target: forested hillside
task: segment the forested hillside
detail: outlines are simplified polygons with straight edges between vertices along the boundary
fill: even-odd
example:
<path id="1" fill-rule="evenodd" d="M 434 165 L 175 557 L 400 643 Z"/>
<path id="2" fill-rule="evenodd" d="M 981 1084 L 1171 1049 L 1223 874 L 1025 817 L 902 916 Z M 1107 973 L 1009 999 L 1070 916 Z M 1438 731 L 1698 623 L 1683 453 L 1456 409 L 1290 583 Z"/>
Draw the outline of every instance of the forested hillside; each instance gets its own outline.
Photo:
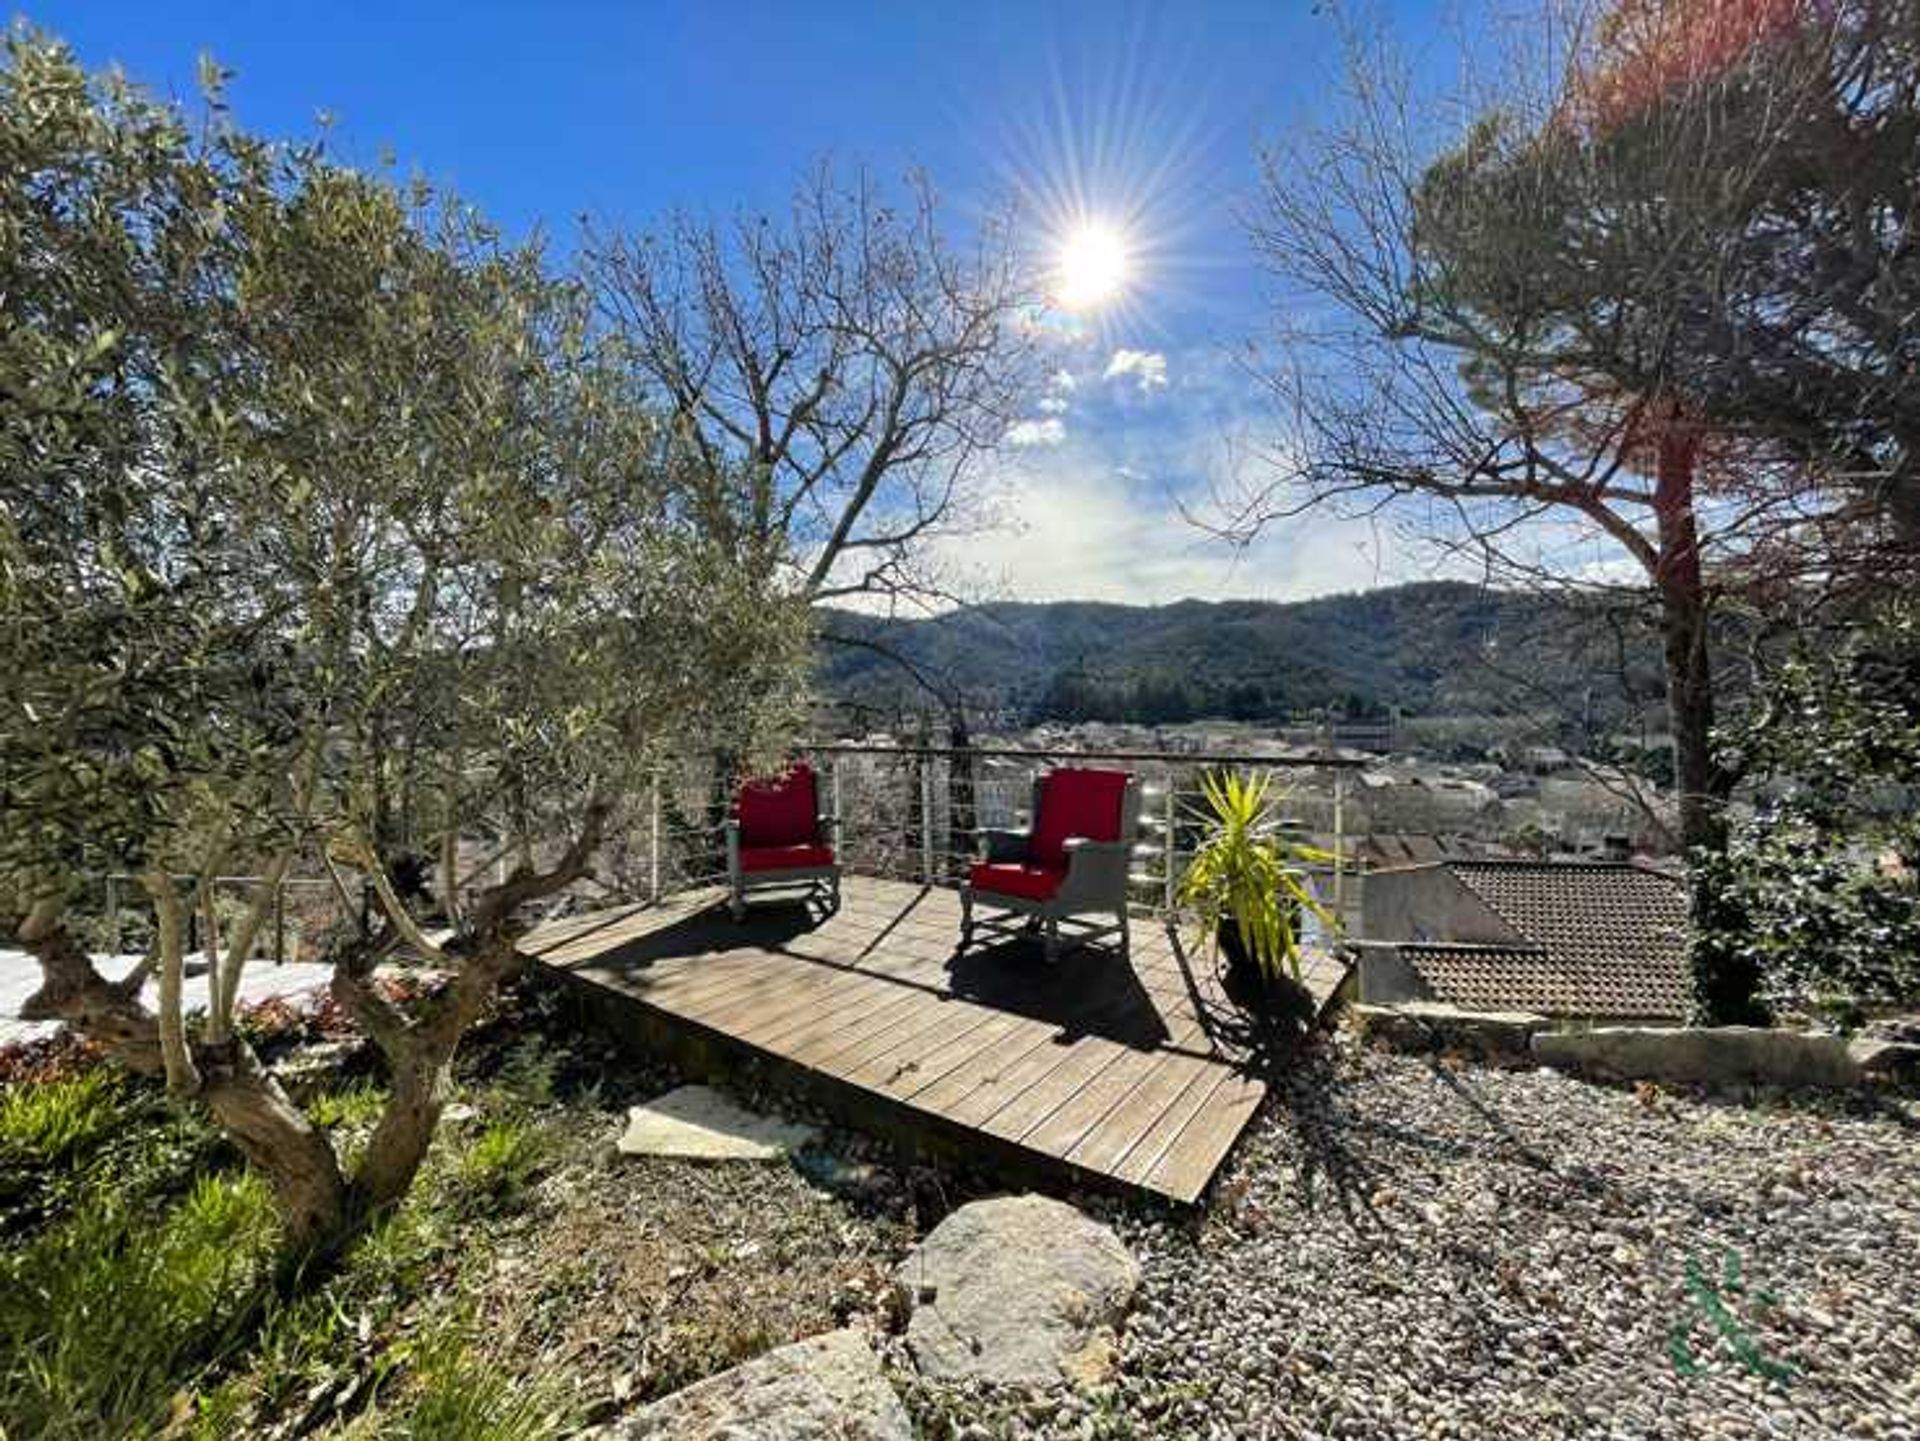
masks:
<path id="1" fill-rule="evenodd" d="M 1335 706 L 1360 717 L 1398 706 L 1410 714 L 1458 713 L 1560 704 L 1582 709 L 1590 687 L 1601 715 L 1626 703 L 1614 627 L 1598 614 L 1560 598 L 1437 581 L 1294 603 L 1185 601 L 1152 608 L 1087 602 L 997 604 L 904 624 L 836 611 L 823 627 L 829 634 L 882 641 L 943 688 L 981 708 L 1013 710 L 1030 719 L 1126 719 L 1154 723 L 1218 716 L 1261 721 Z M 882 705 L 924 705 L 924 694 L 886 654 L 827 640 L 822 649 L 822 685 L 834 697 Z M 1637 636 L 1625 646 L 1627 684 L 1641 692 L 1658 684 L 1657 658 Z"/>

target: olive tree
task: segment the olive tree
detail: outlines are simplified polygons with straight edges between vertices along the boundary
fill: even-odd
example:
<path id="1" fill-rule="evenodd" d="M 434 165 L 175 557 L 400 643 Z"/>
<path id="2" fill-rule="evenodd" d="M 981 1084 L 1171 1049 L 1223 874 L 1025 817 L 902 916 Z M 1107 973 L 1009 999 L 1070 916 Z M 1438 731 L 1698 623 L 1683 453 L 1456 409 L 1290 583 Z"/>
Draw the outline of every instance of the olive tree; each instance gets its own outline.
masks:
<path id="1" fill-rule="evenodd" d="M 0 910 L 44 974 L 28 1014 L 65 1020 L 120 1061 L 203 1103 L 270 1181 L 295 1248 L 333 1243 L 405 1193 L 433 1137 L 460 1037 L 522 960 L 518 940 L 540 907 L 583 879 L 649 767 L 677 745 L 718 735 L 754 755 L 787 719 L 806 646 L 802 605 L 706 527 L 685 443 L 591 342 L 587 297 L 455 203 L 332 163 L 319 148 L 269 146 L 230 124 L 215 89 L 198 124 L 111 77 L 89 77 L 61 47 L 16 31 L 0 76 L 1 389 L 7 394 L 0 494 Z M 281 879 L 317 875 L 372 896 L 371 918 L 332 942 L 332 991 L 383 1054 L 392 1089 L 369 1146 L 351 1172 L 235 1030 L 238 985 Z M 108 979 L 81 946 L 74 910 L 91 877 L 137 875 L 155 913 L 153 949 L 129 977 Z M 418 1006 L 397 1004 L 374 978 L 387 961 L 432 964 L 448 980 Z M 183 999 L 189 914 L 201 913 L 209 1004 L 190 1014 Z M 212 878 L 237 871 L 261 877 L 237 920 L 218 923 Z"/>
<path id="2" fill-rule="evenodd" d="M 640 384 L 674 419 L 700 465 L 702 505 L 740 553 L 788 566 L 813 601 L 862 599 L 867 607 L 938 595 L 943 586 L 928 543 L 981 522 L 980 463 L 1019 412 L 1037 358 L 1036 293 L 1007 216 L 988 215 L 967 241 L 948 234 L 932 187 L 917 177 L 894 199 L 863 174 L 846 183 L 824 165 L 803 179 L 785 215 L 741 214 L 726 224 L 677 214 L 649 232 L 601 231 L 588 236 L 588 263 L 600 312 Z"/>

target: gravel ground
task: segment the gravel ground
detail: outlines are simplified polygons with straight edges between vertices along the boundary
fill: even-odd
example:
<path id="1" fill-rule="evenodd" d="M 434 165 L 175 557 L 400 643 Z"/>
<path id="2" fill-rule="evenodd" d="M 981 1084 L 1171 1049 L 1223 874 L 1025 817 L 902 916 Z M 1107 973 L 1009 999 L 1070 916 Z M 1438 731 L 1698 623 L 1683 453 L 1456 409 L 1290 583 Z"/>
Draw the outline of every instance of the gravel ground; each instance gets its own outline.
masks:
<path id="1" fill-rule="evenodd" d="M 987 1397 L 918 1384 L 909 1399 L 929 1435 L 1316 1437 L 1782 1436 L 1920 1437 L 1920 1105 L 1836 1097 L 1713 1099 L 1593 1086 L 1550 1072 L 1492 1070 L 1341 1046 L 1280 1087 L 1222 1179 L 1212 1211 L 1198 1223 L 1116 1205 L 1105 1209 L 1146 1266 L 1115 1386 L 1086 1399 Z"/>

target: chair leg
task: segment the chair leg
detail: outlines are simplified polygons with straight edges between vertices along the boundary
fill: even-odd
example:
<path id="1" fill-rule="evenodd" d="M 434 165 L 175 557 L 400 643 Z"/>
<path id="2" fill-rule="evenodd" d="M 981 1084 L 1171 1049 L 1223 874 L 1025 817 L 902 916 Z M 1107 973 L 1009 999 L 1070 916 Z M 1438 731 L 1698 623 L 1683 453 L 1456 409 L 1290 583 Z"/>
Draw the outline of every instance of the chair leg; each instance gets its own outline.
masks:
<path id="1" fill-rule="evenodd" d="M 1118 931 L 1120 956 L 1124 959 L 1130 957 L 1130 928 L 1128 915 L 1124 907 L 1119 913 L 1119 926 Z"/>
<path id="2" fill-rule="evenodd" d="M 1049 916 L 1044 923 L 1044 960 L 1049 965 L 1056 965 L 1060 959 L 1059 940 L 1059 923 L 1057 918 Z"/>
<path id="3" fill-rule="evenodd" d="M 960 946 L 963 950 L 971 945 L 973 932 L 972 905 L 972 896 L 970 890 L 962 889 L 960 893 L 962 916 Z"/>
<path id="4" fill-rule="evenodd" d="M 736 924 L 744 922 L 746 915 L 746 909 L 743 890 L 737 886 L 731 890 L 729 902 L 729 911 L 732 919 Z"/>

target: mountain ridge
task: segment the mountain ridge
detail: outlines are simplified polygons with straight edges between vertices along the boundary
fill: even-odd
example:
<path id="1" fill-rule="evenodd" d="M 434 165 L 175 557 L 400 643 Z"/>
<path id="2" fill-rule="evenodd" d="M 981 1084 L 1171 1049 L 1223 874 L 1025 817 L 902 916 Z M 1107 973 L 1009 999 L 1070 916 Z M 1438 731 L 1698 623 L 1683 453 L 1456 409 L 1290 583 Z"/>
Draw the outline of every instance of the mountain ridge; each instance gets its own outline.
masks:
<path id="1" fill-rule="evenodd" d="M 1428 581 L 1297 601 L 1185 599 L 1155 606 L 1103 601 L 1000 601 L 903 623 L 846 611 L 826 611 L 822 634 L 852 638 L 852 645 L 823 637 L 820 676 L 826 693 L 845 702 L 912 709 L 926 705 L 926 691 L 875 645 L 897 652 L 944 692 L 964 698 L 970 707 L 1018 713 L 1026 719 L 1174 721 L 1213 717 L 1264 721 L 1331 709 L 1362 717 L 1395 708 L 1418 715 L 1513 704 L 1515 690 L 1548 694 L 1587 683 L 1584 633 L 1592 610 L 1564 596 L 1497 590 L 1453 581 Z"/>

